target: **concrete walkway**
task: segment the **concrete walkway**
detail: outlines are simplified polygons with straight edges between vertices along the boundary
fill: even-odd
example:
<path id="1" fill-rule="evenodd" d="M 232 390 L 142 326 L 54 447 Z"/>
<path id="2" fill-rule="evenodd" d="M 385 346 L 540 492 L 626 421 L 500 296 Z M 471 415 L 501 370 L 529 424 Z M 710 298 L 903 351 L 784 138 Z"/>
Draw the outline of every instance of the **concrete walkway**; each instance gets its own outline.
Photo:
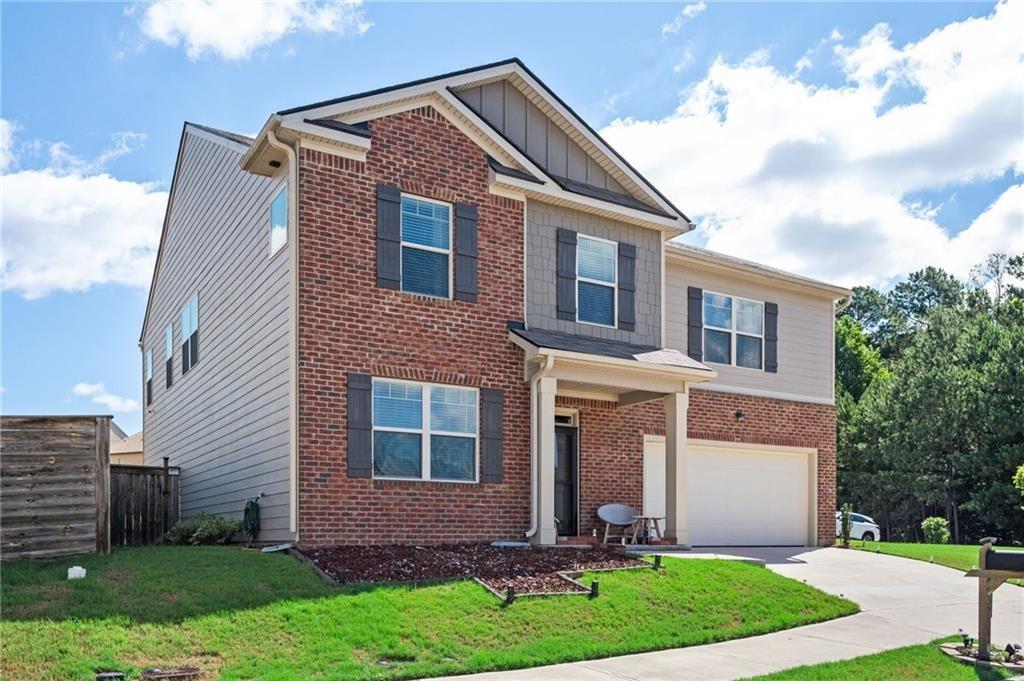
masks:
<path id="1" fill-rule="evenodd" d="M 956 570 L 924 562 L 852 550 L 832 549 L 748 549 L 722 548 L 718 552 L 764 560 L 767 568 L 833 594 L 841 595 L 859 604 L 862 612 L 849 617 L 760 636 L 707 645 L 513 671 L 456 677 L 462 679 L 501 681 L 549 679 L 563 681 L 586 680 L 593 681 L 659 679 L 711 681 L 743 678 L 808 664 L 856 657 L 894 648 L 921 643 L 957 633 L 958 628 L 975 635 L 977 631 L 977 581 Z M 1024 588 L 1004 584 L 996 593 L 993 622 L 994 642 L 1024 642 Z"/>

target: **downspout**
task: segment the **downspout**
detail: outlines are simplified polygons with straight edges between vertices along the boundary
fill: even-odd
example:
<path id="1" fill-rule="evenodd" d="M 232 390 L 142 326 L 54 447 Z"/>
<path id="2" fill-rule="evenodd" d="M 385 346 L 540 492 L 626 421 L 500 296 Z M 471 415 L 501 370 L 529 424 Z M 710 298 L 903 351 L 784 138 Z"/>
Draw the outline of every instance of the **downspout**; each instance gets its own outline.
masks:
<path id="1" fill-rule="evenodd" d="M 552 369 L 554 362 L 554 357 L 550 355 L 544 355 L 544 365 L 530 378 L 530 428 L 531 432 L 530 447 L 531 451 L 530 466 L 530 510 L 531 522 L 530 527 L 525 533 L 526 538 L 530 538 L 536 534 L 538 527 L 538 522 L 536 504 L 536 491 L 538 471 L 537 459 L 539 448 L 539 438 L 537 418 L 537 404 L 536 389 L 538 381 Z"/>
<path id="2" fill-rule="evenodd" d="M 290 270 L 289 299 L 290 305 L 289 334 L 289 490 L 290 497 L 289 514 L 289 530 L 293 536 L 295 543 L 299 542 L 297 517 L 298 513 L 298 325 L 298 284 L 299 280 L 298 233 L 298 170 L 295 151 L 291 146 L 282 142 L 277 138 L 273 129 L 267 129 L 267 140 L 269 145 L 284 152 L 288 160 L 289 175 L 288 182 L 288 219 L 287 242 L 290 253 Z"/>

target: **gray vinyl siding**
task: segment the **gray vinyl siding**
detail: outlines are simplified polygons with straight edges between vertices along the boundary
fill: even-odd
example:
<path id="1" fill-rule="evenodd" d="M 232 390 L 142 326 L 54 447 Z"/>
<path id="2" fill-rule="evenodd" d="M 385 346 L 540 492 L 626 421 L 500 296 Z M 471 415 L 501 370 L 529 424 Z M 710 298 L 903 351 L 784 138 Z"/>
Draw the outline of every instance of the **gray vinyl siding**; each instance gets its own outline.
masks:
<path id="1" fill-rule="evenodd" d="M 568 208 L 528 200 L 527 207 L 527 323 L 530 328 L 543 329 L 639 344 L 660 346 L 661 248 L 661 234 L 655 230 L 639 227 Z M 637 249 L 635 306 L 636 310 L 636 326 L 633 332 L 590 324 L 557 319 L 556 290 L 556 234 L 558 228 L 570 229 L 577 233 L 635 245 Z"/>
<path id="2" fill-rule="evenodd" d="M 666 294 L 666 346 L 687 352 L 687 287 L 694 286 L 709 291 L 778 304 L 778 373 L 773 373 L 712 363 L 707 364 L 719 374 L 713 384 L 741 390 L 767 391 L 815 401 L 832 401 L 834 392 L 833 324 L 833 303 L 827 296 L 811 294 L 783 286 L 773 286 L 735 274 L 710 272 L 692 264 L 683 264 L 670 257 L 667 266 Z"/>
<path id="3" fill-rule="evenodd" d="M 457 96 L 468 106 L 503 134 L 535 163 L 549 173 L 622 194 L 629 194 L 625 189 L 560 128 L 508 81 L 498 81 L 456 92 Z"/>
<path id="4" fill-rule="evenodd" d="M 243 148 L 232 143 L 221 144 L 198 132 L 187 132 L 145 334 L 143 350 L 154 350 L 153 402 L 144 412 L 145 463 L 155 465 L 168 455 L 171 465 L 181 466 L 182 516 L 203 512 L 240 518 L 246 500 L 262 492 L 260 540 L 289 540 L 289 314 L 290 252 L 287 246 L 269 256 L 269 203 L 285 182 L 245 173 L 238 166 Z M 199 296 L 199 363 L 182 376 L 180 311 L 194 292 Z M 170 322 L 174 331 L 173 386 L 166 389 L 164 366 L 165 328 Z"/>

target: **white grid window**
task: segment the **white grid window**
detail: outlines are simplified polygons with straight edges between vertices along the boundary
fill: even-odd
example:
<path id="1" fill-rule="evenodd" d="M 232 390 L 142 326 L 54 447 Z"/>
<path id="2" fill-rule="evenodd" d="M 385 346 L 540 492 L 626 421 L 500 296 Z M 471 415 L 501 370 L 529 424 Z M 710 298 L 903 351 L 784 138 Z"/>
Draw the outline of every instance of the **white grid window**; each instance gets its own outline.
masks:
<path id="1" fill-rule="evenodd" d="M 477 481 L 477 455 L 478 391 L 474 389 L 386 379 L 373 379 L 373 477 L 471 482 Z"/>
<path id="2" fill-rule="evenodd" d="M 708 362 L 758 370 L 762 370 L 764 361 L 764 302 L 757 301 L 705 291 L 703 295 L 703 359 Z"/>
<path id="3" fill-rule="evenodd" d="M 403 195 L 401 199 L 401 287 L 403 291 L 441 298 L 449 298 L 451 287 L 451 246 L 452 236 L 451 205 L 418 197 Z"/>

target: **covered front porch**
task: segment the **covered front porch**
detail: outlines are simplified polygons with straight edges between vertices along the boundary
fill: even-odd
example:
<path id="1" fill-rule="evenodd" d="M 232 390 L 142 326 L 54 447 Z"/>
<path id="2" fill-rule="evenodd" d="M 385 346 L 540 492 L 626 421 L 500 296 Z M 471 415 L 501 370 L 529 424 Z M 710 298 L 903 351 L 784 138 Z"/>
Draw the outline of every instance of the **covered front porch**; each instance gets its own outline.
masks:
<path id="1" fill-rule="evenodd" d="M 561 537 L 589 536 L 598 530 L 596 507 L 604 503 L 626 503 L 642 511 L 644 435 L 652 432 L 664 437 L 664 521 L 661 528 L 668 541 L 683 545 L 689 544 L 686 495 L 687 477 L 687 414 L 690 384 L 711 381 L 716 375 L 713 370 L 677 351 L 539 330 L 511 329 L 509 339 L 524 350 L 524 377 L 530 384 L 531 444 L 531 526 L 526 534 L 533 543 L 551 546 Z"/>

